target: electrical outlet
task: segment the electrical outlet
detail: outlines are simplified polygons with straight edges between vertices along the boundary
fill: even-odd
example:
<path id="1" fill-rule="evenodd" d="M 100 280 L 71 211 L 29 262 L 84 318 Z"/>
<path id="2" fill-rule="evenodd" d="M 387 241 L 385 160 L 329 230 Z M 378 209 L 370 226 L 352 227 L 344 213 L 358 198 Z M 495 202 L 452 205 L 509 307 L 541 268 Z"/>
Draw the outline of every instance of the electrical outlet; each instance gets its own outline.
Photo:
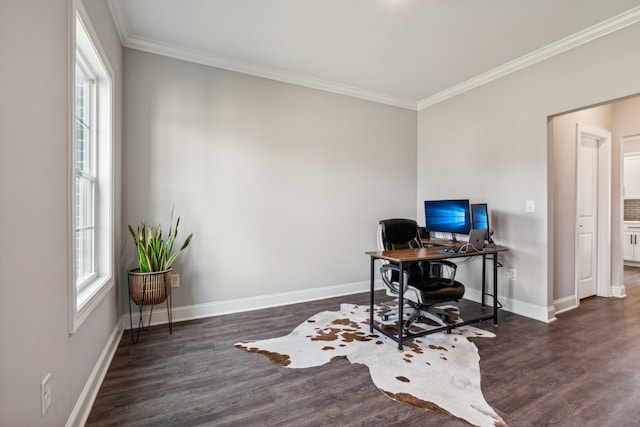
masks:
<path id="1" fill-rule="evenodd" d="M 41 383 L 40 387 L 41 393 L 41 400 L 42 416 L 44 416 L 47 410 L 50 406 L 52 401 L 51 380 L 51 373 L 48 373 L 45 377 Z"/>
<path id="2" fill-rule="evenodd" d="M 534 200 L 526 200 L 525 209 L 526 213 L 534 213 L 535 211 L 535 204 Z"/>
<path id="3" fill-rule="evenodd" d="M 507 279 L 516 281 L 516 270 L 514 269 L 509 269 L 511 270 L 507 270 L 507 271 L 505 274 Z"/>
<path id="4" fill-rule="evenodd" d="M 171 287 L 174 288 L 180 287 L 180 278 L 179 274 L 172 274 L 171 277 Z"/>

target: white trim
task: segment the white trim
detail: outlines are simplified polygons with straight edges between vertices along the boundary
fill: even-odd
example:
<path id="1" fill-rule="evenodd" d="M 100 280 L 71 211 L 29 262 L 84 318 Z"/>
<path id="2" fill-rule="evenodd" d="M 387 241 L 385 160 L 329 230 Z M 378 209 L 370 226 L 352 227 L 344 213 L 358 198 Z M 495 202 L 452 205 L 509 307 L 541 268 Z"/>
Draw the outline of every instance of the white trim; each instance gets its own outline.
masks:
<path id="1" fill-rule="evenodd" d="M 311 88 L 394 106 L 416 111 L 416 101 L 399 97 L 392 96 L 334 82 L 324 80 L 305 75 L 294 73 L 284 70 L 213 54 L 202 50 L 196 50 L 144 38 L 131 34 L 122 0 L 109 0 L 109 4 L 122 45 L 126 47 L 177 59 L 273 80 Z"/>
<path id="2" fill-rule="evenodd" d="M 412 100 L 383 94 L 359 88 L 287 71 L 258 64 L 241 61 L 205 52 L 146 39 L 130 35 L 123 43 L 123 46 L 176 59 L 232 71 L 244 74 L 273 80 L 366 100 L 416 111 L 416 102 Z"/>
<path id="3" fill-rule="evenodd" d="M 440 92 L 424 99 L 420 100 L 417 104 L 418 111 L 446 100 L 506 76 L 520 70 L 587 43 L 640 21 L 640 6 L 629 10 L 595 25 L 523 56 Z"/>
<path id="4" fill-rule="evenodd" d="M 172 307 L 173 321 L 177 322 L 216 316 L 256 310 L 341 296 L 364 292 L 368 292 L 370 285 L 369 281 L 363 281 L 339 285 L 289 292 L 272 294 L 201 304 L 178 307 Z M 508 298 L 501 302 L 504 310 L 539 321 L 546 322 L 555 320 L 554 316 L 549 316 L 548 308 Z M 159 305 L 154 311 L 151 320 L 151 325 L 168 324 L 167 312 L 163 305 Z M 472 288 L 466 288 L 464 299 L 480 303 L 480 291 Z M 130 319 L 128 314 L 123 314 L 120 319 L 122 329 L 130 329 Z M 133 304 L 133 324 L 135 328 L 138 324 L 139 316 Z M 378 279 L 373 283 L 376 290 L 383 289 L 382 281 Z M 143 314 L 146 323 L 148 320 L 148 313 L 146 310 Z"/>
<path id="5" fill-rule="evenodd" d="M 96 397 L 119 345 L 122 335 L 122 329 L 119 324 L 116 324 L 83 389 L 65 425 L 66 427 L 83 426 L 86 422 L 96 398 Z"/>
<path id="6" fill-rule="evenodd" d="M 578 306 L 577 302 L 578 300 L 575 295 L 570 295 L 570 296 L 558 299 L 553 302 L 554 310 L 555 314 L 559 314 L 573 309 L 577 308 Z"/>
<path id="7" fill-rule="evenodd" d="M 620 298 L 624 298 L 627 296 L 626 293 L 626 289 L 624 285 L 618 285 L 620 286 L 612 285 L 611 290 L 611 296 L 613 297 Z"/>
<path id="8" fill-rule="evenodd" d="M 138 37 L 131 34 L 122 2 L 122 0 L 108 0 L 122 45 L 134 49 L 178 59 L 274 80 L 367 100 L 380 103 L 418 111 L 508 75 L 522 69 L 621 29 L 640 21 L 640 6 L 632 9 L 528 54 L 417 102 L 413 100 L 383 94 L 290 72 L 200 51 L 193 50 Z"/>
<path id="9" fill-rule="evenodd" d="M 270 294 L 244 298 L 178 307 L 172 308 L 173 321 L 177 322 L 262 309 L 323 299 L 365 292 L 370 290 L 370 281 L 363 281 L 331 286 L 314 288 L 306 290 Z M 168 323 L 166 305 L 158 305 L 154 310 L 150 325 L 164 324 Z M 130 329 L 130 319 L 128 313 L 121 316 L 121 324 L 123 329 Z M 132 302 L 133 326 L 137 327 L 139 316 L 136 306 Z M 383 289 L 382 280 L 374 280 L 374 286 L 376 290 Z M 145 326 L 148 319 L 148 314 L 146 310 L 143 314 L 145 321 Z"/>
<path id="10" fill-rule="evenodd" d="M 108 4 L 112 14 L 114 21 L 121 43 L 124 45 L 124 42 L 129 36 L 131 34 L 123 4 L 122 0 L 108 0 Z"/>
<path id="11" fill-rule="evenodd" d="M 80 291 L 76 290 L 74 298 L 76 302 L 75 310 L 74 311 L 73 305 L 70 310 L 75 312 L 74 315 L 73 323 L 69 325 L 75 328 L 69 332 L 71 333 L 75 333 L 79 327 L 89 316 L 107 294 L 114 288 L 115 282 L 111 276 L 105 276 L 103 277 L 99 277 L 81 290 Z"/>
<path id="12" fill-rule="evenodd" d="M 101 68 L 93 70 L 103 82 L 98 89 L 100 97 L 107 93 L 109 98 L 107 110 L 103 101 L 98 100 L 97 115 L 99 124 L 108 123 L 108 126 L 100 126 L 97 134 L 101 163 L 109 162 L 107 182 L 104 171 L 100 173 L 102 199 L 108 200 L 108 207 L 97 201 L 95 208 L 102 221 L 108 222 L 108 228 L 101 223 L 100 228 L 109 232 L 96 232 L 94 238 L 105 243 L 97 246 L 95 256 L 99 268 L 96 279 L 80 292 L 77 288 L 75 281 L 75 232 L 74 213 L 75 207 L 74 132 L 74 121 L 75 85 L 69 85 L 68 112 L 69 116 L 68 133 L 69 142 L 68 151 L 69 166 L 68 175 L 68 201 L 70 209 L 68 220 L 68 235 L 67 248 L 69 259 L 68 271 L 69 283 L 69 333 L 75 333 L 93 310 L 115 285 L 115 198 L 114 194 L 115 182 L 115 120 L 114 116 L 115 102 L 115 74 L 88 15 L 81 1 L 77 0 L 69 0 L 69 82 L 75 82 L 76 49 L 80 46 L 84 50 L 95 52 L 96 60 L 100 62 Z M 83 29 L 83 34 L 78 34 L 78 20 Z M 109 145 L 102 142 L 109 141 Z M 105 151 L 107 146 L 109 151 Z"/>
<path id="13" fill-rule="evenodd" d="M 576 173 L 575 180 L 576 196 L 574 202 L 575 211 L 574 252 L 574 289 L 575 307 L 579 306 L 578 263 L 579 254 L 578 209 L 578 186 L 580 158 L 580 147 L 583 135 L 598 140 L 598 200 L 597 239 L 597 259 L 596 296 L 610 297 L 612 293 L 612 285 L 611 280 L 612 274 L 612 263 L 611 256 L 612 252 L 611 233 L 611 212 L 612 208 L 611 199 L 611 163 L 612 141 L 611 132 L 580 123 L 576 124 Z"/>
<path id="14" fill-rule="evenodd" d="M 499 297 L 498 299 L 502 306 L 501 310 L 506 311 L 546 323 L 556 319 L 554 316 L 550 316 L 548 307 L 541 306 L 518 300 L 506 297 L 504 298 Z M 464 299 L 479 303 L 481 302 L 481 291 L 477 289 L 466 287 L 465 292 Z M 485 303 L 492 308 L 492 298 L 485 298 Z"/>
<path id="15" fill-rule="evenodd" d="M 68 296 L 69 303 L 68 310 L 68 333 L 74 333 L 77 329 L 78 325 L 77 318 L 77 290 L 75 284 L 75 267 L 74 263 L 75 257 L 75 245 L 74 241 L 75 237 L 75 233 L 71 233 L 71 230 L 75 230 L 75 222 L 72 214 L 75 203 L 75 195 L 73 190 L 75 182 L 75 173 L 72 167 L 74 164 L 74 146 L 73 141 L 75 130 L 75 123 L 72 119 L 75 115 L 75 84 L 68 84 L 67 127 L 67 142 L 68 151 L 67 155 L 68 161 L 67 187 L 68 191 L 67 198 L 67 205 L 70 210 L 67 216 L 67 257 L 68 261 L 67 266 Z M 68 82 L 75 82 L 76 34 L 76 0 L 68 0 L 68 62 L 67 66 Z"/>
<path id="16" fill-rule="evenodd" d="M 410 100 L 381 94 L 357 88 L 317 79 L 311 77 L 240 61 L 231 58 L 213 55 L 202 51 L 196 51 L 137 37 L 131 34 L 121 0 L 109 0 L 110 5 L 123 46 L 215 67 L 285 82 L 360 98 L 418 111 L 522 69 L 640 21 L 640 7 L 637 7 L 535 51 L 480 75 L 417 102 Z"/>

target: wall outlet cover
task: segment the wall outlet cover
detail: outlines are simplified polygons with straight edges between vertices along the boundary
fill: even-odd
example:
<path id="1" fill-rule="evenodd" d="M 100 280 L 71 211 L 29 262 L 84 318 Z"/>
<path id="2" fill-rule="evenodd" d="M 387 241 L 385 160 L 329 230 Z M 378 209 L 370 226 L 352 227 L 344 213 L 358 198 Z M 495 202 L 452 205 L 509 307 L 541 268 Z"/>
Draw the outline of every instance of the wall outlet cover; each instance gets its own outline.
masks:
<path id="1" fill-rule="evenodd" d="M 534 213 L 535 211 L 535 204 L 534 200 L 526 200 L 526 208 L 525 206 L 526 213 Z"/>
<path id="2" fill-rule="evenodd" d="M 180 287 L 180 278 L 179 274 L 172 274 L 171 277 L 171 287 L 174 288 Z"/>
<path id="3" fill-rule="evenodd" d="M 51 382 L 51 373 L 48 373 L 45 377 L 41 383 L 40 387 L 41 391 L 41 398 L 42 416 L 44 416 L 47 410 L 50 406 L 52 401 Z"/>

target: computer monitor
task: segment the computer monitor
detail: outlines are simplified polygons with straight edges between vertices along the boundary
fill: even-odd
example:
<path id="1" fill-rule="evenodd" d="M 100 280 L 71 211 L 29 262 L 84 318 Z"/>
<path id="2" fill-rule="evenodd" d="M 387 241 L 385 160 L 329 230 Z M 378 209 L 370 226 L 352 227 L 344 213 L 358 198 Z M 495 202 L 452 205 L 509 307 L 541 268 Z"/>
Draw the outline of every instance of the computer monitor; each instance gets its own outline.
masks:
<path id="1" fill-rule="evenodd" d="M 425 227 L 427 232 L 438 232 L 451 233 L 455 240 L 455 233 L 468 234 L 471 228 L 471 222 L 470 205 L 468 199 L 459 199 L 457 200 L 430 200 L 424 202 L 425 212 Z"/>
<path id="2" fill-rule="evenodd" d="M 488 208 L 486 203 L 480 203 L 476 204 L 471 204 L 471 208 L 472 224 L 474 229 L 486 229 L 487 231 L 485 236 L 485 240 L 490 241 L 490 225 L 489 221 Z"/>

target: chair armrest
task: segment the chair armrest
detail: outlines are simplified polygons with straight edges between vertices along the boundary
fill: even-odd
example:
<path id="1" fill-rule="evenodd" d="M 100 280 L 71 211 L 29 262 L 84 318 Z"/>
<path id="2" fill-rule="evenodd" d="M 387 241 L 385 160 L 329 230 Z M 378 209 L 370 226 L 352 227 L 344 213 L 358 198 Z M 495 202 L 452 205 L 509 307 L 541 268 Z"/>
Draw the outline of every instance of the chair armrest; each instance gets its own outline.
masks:
<path id="1" fill-rule="evenodd" d="M 429 260 L 429 263 L 434 264 L 446 265 L 447 266 L 451 268 L 455 271 L 457 270 L 458 265 L 455 263 L 448 260 L 442 259 L 438 259 L 440 260 Z"/>
<path id="2" fill-rule="evenodd" d="M 393 292 L 399 294 L 399 282 L 391 280 L 392 272 L 399 272 L 400 270 L 398 265 L 389 263 L 387 264 L 383 264 L 380 268 L 381 277 L 385 285 Z M 407 290 L 409 280 L 409 276 L 408 272 L 404 271 L 403 273 L 404 275 L 403 292 Z"/>
<path id="3" fill-rule="evenodd" d="M 440 278 L 449 280 L 449 283 L 453 283 L 455 279 L 456 274 L 458 265 L 450 261 L 446 260 L 429 260 L 430 268 L 430 276 L 436 278 Z M 437 272 L 437 275 L 433 274 Z"/>

